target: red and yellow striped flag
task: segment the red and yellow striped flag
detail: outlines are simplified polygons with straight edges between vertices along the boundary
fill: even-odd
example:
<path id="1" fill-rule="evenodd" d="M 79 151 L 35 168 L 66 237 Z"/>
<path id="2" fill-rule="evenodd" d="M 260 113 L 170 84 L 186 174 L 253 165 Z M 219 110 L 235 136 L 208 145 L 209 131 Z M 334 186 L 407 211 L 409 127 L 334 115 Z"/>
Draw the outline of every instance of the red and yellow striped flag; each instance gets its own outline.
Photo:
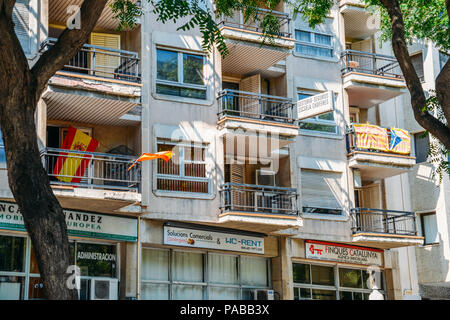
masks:
<path id="1" fill-rule="evenodd" d="M 82 154 L 72 153 L 66 153 L 60 152 L 59 156 L 55 165 L 53 172 L 57 179 L 64 182 L 68 182 L 79 183 L 84 174 L 84 172 L 88 165 L 91 156 Z M 81 151 L 94 152 L 98 145 L 98 141 L 87 135 L 80 130 L 77 129 L 70 126 L 61 148 L 69 150 L 76 150 Z"/>
<path id="2" fill-rule="evenodd" d="M 162 152 L 152 153 L 144 153 L 136 160 L 134 162 L 128 169 L 128 171 L 133 167 L 135 166 L 136 162 L 140 162 L 148 160 L 158 159 L 162 159 L 166 161 L 167 162 L 172 158 L 173 154 L 173 152 L 171 151 L 160 151 Z"/>

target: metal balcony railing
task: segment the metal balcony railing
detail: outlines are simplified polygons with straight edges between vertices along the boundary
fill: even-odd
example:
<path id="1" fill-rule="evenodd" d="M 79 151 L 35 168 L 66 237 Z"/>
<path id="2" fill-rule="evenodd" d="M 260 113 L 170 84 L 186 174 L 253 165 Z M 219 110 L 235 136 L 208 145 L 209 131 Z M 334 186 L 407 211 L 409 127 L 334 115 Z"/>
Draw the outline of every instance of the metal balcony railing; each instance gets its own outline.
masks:
<path id="1" fill-rule="evenodd" d="M 108 78 L 137 83 L 141 82 L 141 77 L 139 73 L 139 62 L 138 53 L 134 52 L 103 47 L 88 44 L 84 44 L 80 51 L 71 59 L 67 63 L 62 70 L 82 74 L 86 74 L 103 78 Z M 54 45 L 57 39 L 49 38 L 41 44 L 41 50 L 45 50 Z"/>
<path id="2" fill-rule="evenodd" d="M 290 27 L 291 20 L 288 13 L 273 11 L 261 8 L 257 8 L 257 13 L 255 19 L 244 21 L 244 13 L 241 11 L 236 11 L 232 17 L 225 16 L 223 15 L 218 25 L 219 27 L 224 26 L 236 28 L 255 32 L 262 33 L 264 29 L 261 24 L 265 15 L 267 15 L 269 12 L 277 19 L 280 26 L 280 33 L 273 36 L 287 37 L 289 38 L 291 36 Z"/>
<path id="3" fill-rule="evenodd" d="M 294 104 L 291 99 L 249 92 L 239 91 L 226 89 L 219 92 L 218 97 L 219 111 L 218 115 L 219 119 L 228 116 L 234 116 L 246 118 L 265 120 L 291 124 L 295 122 L 294 113 Z"/>
<path id="4" fill-rule="evenodd" d="M 294 216 L 298 216 L 297 197 L 297 190 L 293 188 L 276 187 L 256 185 L 232 183 L 225 183 L 219 190 L 221 204 L 220 209 L 221 213 L 230 212 L 246 212 L 272 214 L 276 214 Z"/>
<path id="5" fill-rule="evenodd" d="M 361 151 L 381 153 L 395 154 L 410 155 L 410 152 L 399 152 L 395 149 L 389 151 L 389 147 L 391 144 L 392 134 L 390 128 L 379 127 L 377 126 L 380 130 L 384 130 L 386 135 L 385 142 L 386 143 L 382 144 L 383 139 L 380 138 L 380 141 L 374 143 L 373 141 L 378 138 L 373 136 L 369 138 L 370 133 L 367 133 L 367 137 L 361 137 L 359 142 L 357 134 L 353 125 L 350 125 L 347 130 L 346 135 L 346 142 L 347 152 L 350 153 L 354 151 Z M 369 143 L 375 145 L 373 149 L 369 147 L 361 145 L 361 142 L 366 142 L 371 140 L 373 143 Z M 407 142 L 406 143 L 406 139 L 404 143 L 409 144 L 409 150 L 411 141 Z M 383 145 L 385 150 L 382 150 Z"/>
<path id="6" fill-rule="evenodd" d="M 398 79 L 404 79 L 398 63 L 395 57 L 372 53 L 353 50 L 346 50 L 341 53 L 342 75 L 351 72 L 355 72 L 364 73 L 372 75 L 377 75 L 395 78 Z"/>
<path id="7" fill-rule="evenodd" d="M 351 212 L 353 222 L 352 231 L 354 234 L 364 232 L 398 235 L 404 235 L 415 236 L 417 235 L 416 220 L 415 212 L 399 211 L 365 208 L 353 208 Z"/>
<path id="8" fill-rule="evenodd" d="M 41 151 L 41 158 L 47 173 L 50 179 L 50 183 L 54 185 L 61 185 L 74 186 L 97 189 L 103 189 L 120 190 L 140 192 L 141 172 L 141 164 L 139 161 L 129 172 L 128 169 L 137 157 L 114 154 L 68 150 L 52 148 L 48 148 Z"/>

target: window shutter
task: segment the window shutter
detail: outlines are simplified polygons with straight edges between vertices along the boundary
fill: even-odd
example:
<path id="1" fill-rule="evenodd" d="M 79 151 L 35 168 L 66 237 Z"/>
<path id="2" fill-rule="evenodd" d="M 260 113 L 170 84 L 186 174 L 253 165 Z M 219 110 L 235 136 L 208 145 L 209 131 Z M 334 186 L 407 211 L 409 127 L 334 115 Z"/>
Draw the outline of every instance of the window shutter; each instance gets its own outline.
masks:
<path id="1" fill-rule="evenodd" d="M 109 52 L 96 49 L 95 62 L 95 66 L 93 56 L 91 53 L 91 69 L 96 70 L 95 75 L 109 77 L 112 75 L 119 66 L 120 60 L 118 53 Z M 120 50 L 120 35 L 116 34 L 98 33 L 91 33 L 90 44 L 101 47 Z M 97 71 L 103 71 L 108 73 L 102 73 Z"/>
<path id="2" fill-rule="evenodd" d="M 239 84 L 239 90 L 244 92 L 261 93 L 261 81 L 260 76 L 261 75 L 258 74 L 242 79 Z M 239 103 L 243 112 L 242 116 L 246 116 L 251 117 L 257 115 L 259 112 L 259 104 L 258 100 L 253 97 L 241 97 Z"/>
<path id="3" fill-rule="evenodd" d="M 16 34 L 22 46 L 23 50 L 26 54 L 30 52 L 30 47 L 29 24 L 29 0 L 17 0 L 14 7 L 12 17 Z"/>
<path id="4" fill-rule="evenodd" d="M 341 173 L 329 172 L 315 170 L 301 169 L 302 204 L 304 207 L 338 209 L 342 208 L 339 196 L 342 192 L 340 183 L 341 181 Z"/>

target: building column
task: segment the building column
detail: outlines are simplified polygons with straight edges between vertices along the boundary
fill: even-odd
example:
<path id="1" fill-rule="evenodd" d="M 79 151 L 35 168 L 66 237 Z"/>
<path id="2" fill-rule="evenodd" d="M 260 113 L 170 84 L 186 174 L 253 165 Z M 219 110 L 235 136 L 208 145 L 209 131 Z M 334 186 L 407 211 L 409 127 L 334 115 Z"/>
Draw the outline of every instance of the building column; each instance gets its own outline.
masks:
<path id="1" fill-rule="evenodd" d="M 273 271 L 272 275 L 273 287 L 274 291 L 279 294 L 280 300 L 293 300 L 293 278 L 292 273 L 291 250 L 291 242 L 290 238 L 284 237 L 279 237 L 278 242 L 279 248 L 277 257 L 272 259 L 272 263 Z"/>

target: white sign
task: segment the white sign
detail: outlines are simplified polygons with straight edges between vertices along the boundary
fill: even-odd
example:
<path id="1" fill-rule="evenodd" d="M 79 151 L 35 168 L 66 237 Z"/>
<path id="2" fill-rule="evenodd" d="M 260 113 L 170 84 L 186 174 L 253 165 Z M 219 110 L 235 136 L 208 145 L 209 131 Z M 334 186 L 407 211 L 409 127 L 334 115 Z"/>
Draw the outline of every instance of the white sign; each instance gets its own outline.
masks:
<path id="1" fill-rule="evenodd" d="M 305 244 L 306 258 L 342 262 L 360 264 L 382 266 L 383 264 L 383 250 L 345 245 L 315 241 L 306 241 Z"/>
<path id="2" fill-rule="evenodd" d="M 298 101 L 297 102 L 298 119 L 301 120 L 313 117 L 328 112 L 333 111 L 334 107 L 334 96 L 332 90 L 324 93 L 315 95 Z"/>
<path id="3" fill-rule="evenodd" d="M 65 216 L 69 236 L 75 236 L 115 240 L 122 241 L 137 241 L 137 219 L 112 216 L 94 213 L 83 212 L 68 210 L 63 210 Z M 24 224 L 23 218 L 16 203 L 0 202 L 0 229 L 26 231 Z"/>
<path id="4" fill-rule="evenodd" d="M 172 227 L 164 226 L 164 244 L 180 246 L 201 248 L 225 250 L 253 253 L 264 254 L 264 238 L 260 237 L 245 236 L 241 235 L 215 232 L 185 228 Z"/>

